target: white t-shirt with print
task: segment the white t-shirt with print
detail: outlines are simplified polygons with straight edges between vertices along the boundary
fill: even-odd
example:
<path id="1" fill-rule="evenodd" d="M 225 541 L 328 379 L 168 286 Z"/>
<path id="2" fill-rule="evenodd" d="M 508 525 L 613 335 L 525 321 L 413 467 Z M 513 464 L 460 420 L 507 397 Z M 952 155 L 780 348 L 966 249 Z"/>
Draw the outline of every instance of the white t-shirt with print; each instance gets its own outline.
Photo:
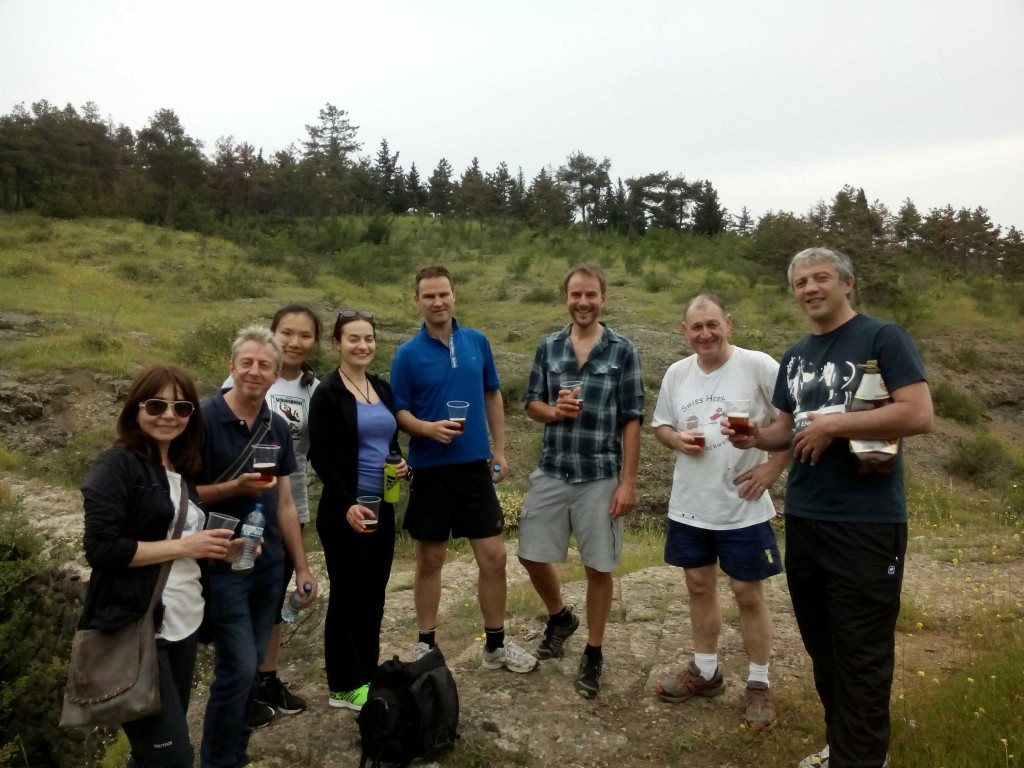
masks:
<path id="1" fill-rule="evenodd" d="M 199 629 L 204 613 L 204 603 L 200 581 L 200 566 L 194 558 L 178 558 L 173 561 L 162 596 L 164 607 L 163 622 L 156 636 L 169 641 L 181 641 Z M 190 499 L 181 536 L 182 539 L 195 534 L 205 526 L 205 514 Z M 166 469 L 170 487 L 170 496 L 175 513 L 168 531 L 168 539 L 172 534 L 179 510 L 181 486 L 181 475 Z"/>
<path id="2" fill-rule="evenodd" d="M 652 427 L 667 425 L 684 432 L 690 417 L 695 416 L 700 424 L 717 424 L 726 416 L 726 400 L 746 399 L 751 401 L 751 416 L 760 426 L 777 418 L 778 413 L 771 403 L 779 363 L 766 354 L 734 346 L 730 358 L 723 366 L 707 375 L 697 364 L 697 355 L 692 355 L 671 365 L 664 376 L 652 421 Z M 706 431 L 706 450 L 701 454 L 687 454 L 677 451 L 668 513 L 670 519 L 704 529 L 723 530 L 742 528 L 769 520 L 776 514 L 768 492 L 753 502 L 741 499 L 733 482 L 736 477 L 766 460 L 766 453 L 757 449 L 741 450 L 733 447 L 719 429 Z"/>

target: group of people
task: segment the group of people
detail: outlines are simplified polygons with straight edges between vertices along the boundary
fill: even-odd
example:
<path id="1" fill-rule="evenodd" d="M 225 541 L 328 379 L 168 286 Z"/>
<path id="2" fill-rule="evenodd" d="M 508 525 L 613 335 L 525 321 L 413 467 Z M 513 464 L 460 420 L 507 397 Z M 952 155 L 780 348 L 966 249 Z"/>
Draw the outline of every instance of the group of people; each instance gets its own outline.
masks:
<path id="1" fill-rule="evenodd" d="M 479 571 L 477 597 L 484 631 L 481 667 L 528 674 L 540 661 L 561 657 L 582 619 L 564 599 L 556 565 L 566 560 L 573 535 L 586 573 L 586 642 L 573 683 L 576 693 L 591 699 L 601 691 L 604 637 L 623 540 L 623 519 L 635 507 L 645 389 L 635 345 L 600 321 L 606 298 L 605 274 L 594 264 L 570 268 L 562 285 L 570 323 L 539 342 L 527 385 L 524 412 L 544 427 L 542 451 L 520 515 L 518 557 L 549 614 L 542 639 L 531 652 L 505 636 L 506 560 L 502 510 L 494 489 L 508 474 L 500 381 L 487 337 L 455 321 L 455 285 L 445 267 L 423 268 L 415 278 L 414 301 L 423 319 L 419 334 L 397 348 L 388 381 L 369 371 L 376 352 L 376 319 L 368 309 L 340 311 L 331 336 L 339 366 L 319 382 L 306 362 L 321 339 L 316 312 L 296 304 L 280 310 L 269 328 L 245 327 L 232 345 L 229 381 L 201 403 L 189 375 L 174 366 L 151 366 L 137 375 L 119 418 L 117 444 L 98 458 L 84 484 L 86 555 L 94 569 L 81 626 L 112 629 L 144 613 L 161 563 L 174 561 L 156 624 L 163 712 L 125 725 L 134 766 L 192 766 L 193 753 L 185 721 L 199 636 L 214 642 L 215 664 L 200 750 L 202 768 L 246 766 L 250 731 L 275 715 L 302 711 L 307 704 L 276 677 L 281 607 L 289 590 L 297 590 L 305 607 L 319 591 L 303 547 L 303 526 L 309 519 L 305 459 L 324 483 L 316 518 L 331 586 L 325 622 L 324 653 L 330 706 L 360 711 L 378 662 L 385 593 L 394 554 L 396 510 L 385 500 L 374 514 L 359 497 L 383 495 L 385 458 L 400 451 L 399 432 L 409 434 L 408 457 L 397 464 L 396 476 L 412 483 L 403 525 L 415 543 L 414 605 L 419 633 L 411 654 L 417 658 L 436 645 L 443 569 L 450 538 L 468 538 Z M 729 576 L 749 661 L 744 720 L 751 729 L 768 728 L 777 720 L 768 676 L 773 627 L 762 584 L 784 566 L 770 523 L 776 512 L 767 491 L 788 466 L 785 568 L 794 609 L 825 713 L 825 747 L 800 765 L 883 766 L 888 748 L 888 713 L 907 524 L 900 454 L 892 474 L 860 474 L 848 440 L 900 438 L 931 429 L 931 401 L 920 356 L 900 326 L 857 314 L 852 305 L 853 267 L 843 254 L 815 247 L 794 256 L 787 277 L 796 298 L 812 330 L 776 363 L 769 355 L 731 345 L 732 318 L 718 296 L 698 294 L 685 307 L 681 331 L 694 353 L 667 369 L 653 414 L 654 436 L 675 455 L 664 560 L 683 569 L 689 599 L 694 659 L 655 685 L 655 693 L 668 703 L 719 695 L 726 689 L 716 652 L 723 617 L 717 595 L 717 567 Z M 204 529 L 204 515 L 220 512 L 243 520 L 258 500 L 266 518 L 261 551 L 250 574 L 230 569 L 240 541 L 228 529 Z M 877 360 L 893 403 L 876 411 L 848 412 L 860 375 L 857 364 Z M 280 445 L 273 479 L 263 483 L 246 453 L 257 441 Z M 749 400 L 750 429 L 732 429 L 725 402 Z M 180 540 L 170 536 L 181 487 L 192 501 Z M 449 401 L 469 403 L 464 422 L 450 419 Z M 376 532 L 366 536 L 369 516 L 377 516 Z"/>

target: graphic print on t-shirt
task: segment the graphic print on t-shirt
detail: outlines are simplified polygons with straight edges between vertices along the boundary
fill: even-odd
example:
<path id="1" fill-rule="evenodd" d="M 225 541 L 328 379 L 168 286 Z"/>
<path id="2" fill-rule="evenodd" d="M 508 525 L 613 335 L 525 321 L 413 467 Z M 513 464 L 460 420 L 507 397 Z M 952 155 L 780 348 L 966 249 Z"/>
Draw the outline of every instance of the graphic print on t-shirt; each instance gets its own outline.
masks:
<path id="1" fill-rule="evenodd" d="M 795 356 L 787 362 L 787 383 L 792 401 L 795 405 L 794 413 L 814 411 L 826 406 L 848 406 L 854 395 L 860 378 L 860 372 L 854 362 L 846 361 L 839 365 L 830 361 L 821 366 L 800 356 Z"/>
<path id="2" fill-rule="evenodd" d="M 268 397 L 271 410 L 282 416 L 289 425 L 294 440 L 297 440 L 304 429 L 307 417 L 306 408 L 306 403 L 303 399 L 285 395 L 270 393 Z"/>

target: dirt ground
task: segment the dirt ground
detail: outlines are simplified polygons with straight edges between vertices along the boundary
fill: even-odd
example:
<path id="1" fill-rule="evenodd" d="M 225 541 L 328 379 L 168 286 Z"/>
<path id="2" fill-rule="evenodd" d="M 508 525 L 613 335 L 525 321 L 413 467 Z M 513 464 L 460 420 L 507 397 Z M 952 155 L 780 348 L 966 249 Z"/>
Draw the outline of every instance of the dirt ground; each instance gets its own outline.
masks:
<path id="1" fill-rule="evenodd" d="M 616 578 L 613 616 L 606 635 L 603 687 L 597 700 L 583 700 L 573 692 L 572 681 L 585 638 L 585 623 L 570 643 L 565 658 L 543 662 L 528 676 L 480 668 L 480 638 L 444 632 L 447 628 L 474 624 L 476 566 L 467 552 L 452 552 L 444 572 L 439 640 L 458 683 L 462 710 L 459 746 L 439 763 L 448 766 L 559 766 L 563 768 L 690 765 L 735 768 L 751 765 L 747 740 L 758 739 L 786 765 L 819 748 L 820 732 L 813 723 L 786 723 L 793 702 L 814 699 L 809 665 L 794 622 L 784 578 L 769 580 L 766 590 L 776 626 L 771 679 L 781 722 L 770 734 L 754 735 L 741 729 L 746 659 L 726 581 L 719 581 L 725 620 L 720 643 L 720 661 L 728 685 L 724 696 L 677 705 L 662 703 L 652 692 L 654 683 L 690 660 L 689 614 L 679 570 L 657 565 Z M 280 676 L 310 703 L 306 712 L 295 716 L 279 715 L 271 725 L 254 733 L 250 752 L 258 768 L 305 766 L 344 768 L 359 765 L 359 734 L 351 711 L 329 709 L 322 663 L 322 623 L 326 600 L 322 600 L 285 631 Z M 950 564 L 921 551 L 912 541 L 903 594 L 941 626 L 953 625 L 972 598 L 964 585 L 984 586 L 984 600 L 1004 600 L 1024 582 L 1024 562 Z M 4 480 L 21 499 L 29 518 L 54 541 L 81 542 L 81 508 L 78 494 L 30 480 L 8 477 Z M 929 676 L 962 664 L 964 654 L 954 636 L 935 631 L 899 634 L 895 696 L 923 670 Z M 407 655 L 415 638 L 412 599 L 412 561 L 407 557 L 397 559 L 389 586 L 383 631 L 383 658 Z M 195 742 L 199 742 L 210 667 L 208 652 L 201 655 L 196 692 L 191 709 Z M 527 647 L 535 645 L 543 628 L 541 616 L 517 615 L 507 627 L 510 636 Z M 529 584 L 526 574 L 515 559 L 515 542 L 508 542 L 510 591 Z M 584 581 L 565 584 L 566 601 L 584 607 Z M 319 554 L 312 559 L 326 597 L 329 587 Z M 68 566 L 85 570 L 81 558 Z"/>

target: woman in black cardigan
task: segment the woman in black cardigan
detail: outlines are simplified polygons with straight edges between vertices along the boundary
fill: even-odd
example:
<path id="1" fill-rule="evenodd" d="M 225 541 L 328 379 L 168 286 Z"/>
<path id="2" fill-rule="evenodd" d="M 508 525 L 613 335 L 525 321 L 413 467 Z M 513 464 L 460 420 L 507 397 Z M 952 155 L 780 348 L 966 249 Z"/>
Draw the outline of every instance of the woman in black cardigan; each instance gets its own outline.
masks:
<path id="1" fill-rule="evenodd" d="M 231 529 L 204 530 L 205 519 L 191 478 L 200 468 L 200 449 L 204 433 L 196 387 L 187 373 L 174 366 L 155 365 L 140 372 L 133 382 L 117 422 L 118 441 L 96 459 L 81 488 L 85 513 L 84 549 L 92 572 L 79 628 L 110 632 L 145 614 L 164 562 L 173 562 L 154 620 L 162 706 L 161 713 L 123 724 L 135 767 L 191 768 L 194 756 L 186 720 L 196 656 L 196 635 L 204 613 L 202 565 L 208 558 L 231 560 L 239 546 L 230 542 Z M 169 539 L 179 508 L 183 476 L 190 501 L 180 539 Z"/>
<path id="2" fill-rule="evenodd" d="M 383 496 L 385 457 L 392 452 L 400 452 L 390 385 L 367 370 L 376 352 L 376 327 L 372 313 L 364 310 L 345 310 L 339 313 L 333 332 L 333 343 L 341 364 L 323 379 L 313 396 L 310 408 L 310 462 L 323 485 L 316 521 L 331 584 L 325 627 L 324 648 L 330 706 L 360 711 L 366 700 L 370 677 L 377 667 L 386 587 L 394 555 L 395 511 L 392 504 L 381 501 L 376 532 L 368 532 L 363 520 L 370 512 L 355 501 L 359 495 Z M 408 473 L 404 459 L 397 467 L 400 479 Z"/>

